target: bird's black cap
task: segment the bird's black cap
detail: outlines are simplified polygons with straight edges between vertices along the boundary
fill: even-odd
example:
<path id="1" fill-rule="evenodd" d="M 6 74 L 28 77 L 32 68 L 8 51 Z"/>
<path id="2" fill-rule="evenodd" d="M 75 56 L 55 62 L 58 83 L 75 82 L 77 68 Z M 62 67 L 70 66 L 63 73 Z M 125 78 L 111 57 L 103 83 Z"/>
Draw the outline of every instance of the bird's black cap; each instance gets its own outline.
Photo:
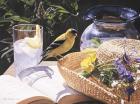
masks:
<path id="1" fill-rule="evenodd" d="M 75 34 L 79 32 L 75 29 L 71 29 L 71 33 Z"/>

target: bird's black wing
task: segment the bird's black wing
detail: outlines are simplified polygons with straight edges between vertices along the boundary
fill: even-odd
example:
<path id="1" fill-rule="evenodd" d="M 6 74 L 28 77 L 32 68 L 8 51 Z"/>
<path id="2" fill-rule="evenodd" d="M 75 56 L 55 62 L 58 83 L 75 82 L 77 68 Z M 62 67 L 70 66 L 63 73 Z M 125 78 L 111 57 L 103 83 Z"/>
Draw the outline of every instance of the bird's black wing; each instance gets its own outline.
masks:
<path id="1" fill-rule="evenodd" d="M 48 51 L 56 48 L 63 44 L 65 40 L 58 40 L 53 42 L 47 47 L 48 48 L 44 51 L 47 52 Z"/>

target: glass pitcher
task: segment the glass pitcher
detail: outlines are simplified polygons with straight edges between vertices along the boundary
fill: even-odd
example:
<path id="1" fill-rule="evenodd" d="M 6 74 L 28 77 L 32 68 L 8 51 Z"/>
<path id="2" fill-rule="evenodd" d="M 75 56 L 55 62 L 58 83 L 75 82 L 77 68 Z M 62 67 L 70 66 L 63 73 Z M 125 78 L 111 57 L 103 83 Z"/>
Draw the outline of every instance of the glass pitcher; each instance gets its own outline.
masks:
<path id="1" fill-rule="evenodd" d="M 111 39 L 118 38 L 128 38 L 139 39 L 140 37 L 140 36 L 139 32 L 138 32 L 133 24 L 133 23 L 135 19 L 139 18 L 139 14 L 135 11 L 129 8 L 121 7 L 122 6 L 104 5 L 98 5 L 86 11 L 83 17 L 85 21 L 86 20 L 91 20 L 93 21 L 84 31 L 81 37 L 81 41 L 80 48 L 82 50 L 86 48 L 96 48 L 103 42 Z"/>

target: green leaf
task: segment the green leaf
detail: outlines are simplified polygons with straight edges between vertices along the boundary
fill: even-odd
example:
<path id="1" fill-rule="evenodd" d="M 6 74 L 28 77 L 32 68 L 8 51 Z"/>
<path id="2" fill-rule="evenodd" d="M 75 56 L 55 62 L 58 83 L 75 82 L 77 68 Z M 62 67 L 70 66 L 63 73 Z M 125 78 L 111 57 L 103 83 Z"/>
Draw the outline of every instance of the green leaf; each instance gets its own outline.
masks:
<path id="1" fill-rule="evenodd" d="M 11 41 L 12 43 L 12 38 L 4 38 L 6 39 L 2 39 L 2 41 Z"/>
<path id="2" fill-rule="evenodd" d="M 59 9 L 61 10 L 56 10 L 60 13 L 65 13 L 69 14 L 69 12 L 65 10 Z"/>
<path id="3" fill-rule="evenodd" d="M 56 7 L 54 8 L 65 10 L 65 8 L 59 5 L 49 5 L 52 7 Z"/>
<path id="4" fill-rule="evenodd" d="M 28 5 L 32 6 L 34 4 L 35 0 L 19 0 L 21 1 Z"/>
<path id="5" fill-rule="evenodd" d="M 3 5 L 7 4 L 6 3 L 6 0 L 0 0 L 0 6 Z"/>
<path id="6" fill-rule="evenodd" d="M 98 47 L 101 43 L 101 40 L 99 38 L 95 37 L 90 40 Z"/>
<path id="7" fill-rule="evenodd" d="M 20 27 L 21 30 L 32 30 L 32 26 L 26 25 L 22 25 L 24 26 Z"/>
<path id="8" fill-rule="evenodd" d="M 56 16 L 55 15 L 54 13 L 47 13 L 49 14 L 45 14 L 45 19 L 46 17 L 48 19 L 47 23 L 50 24 L 48 21 L 54 20 L 52 19 Z"/>
<path id="9" fill-rule="evenodd" d="M 81 74 L 83 77 L 88 78 L 91 74 L 85 71 L 84 70 Z"/>
<path id="10" fill-rule="evenodd" d="M 51 7 L 55 7 L 57 10 L 57 12 L 64 13 L 71 13 L 64 8 L 64 7 L 57 5 L 50 5 Z"/>
<path id="11" fill-rule="evenodd" d="M 8 41 L 1 40 L 0 42 L 6 44 L 12 44 L 12 42 L 8 42 Z"/>
<path id="12" fill-rule="evenodd" d="M 78 7 L 77 0 L 75 0 L 75 1 L 71 3 L 71 5 L 74 9 L 76 12 L 78 9 Z"/>
<path id="13" fill-rule="evenodd" d="M 48 0 L 44 0 L 44 3 L 48 5 L 51 5 L 52 3 L 52 2 Z"/>
<path id="14" fill-rule="evenodd" d="M 0 19 L 0 23 L 12 22 L 11 21 L 10 19 L 2 19 L 4 20 Z"/>
<path id="15" fill-rule="evenodd" d="M 14 15 L 14 14 L 9 11 L 5 13 L 4 16 L 4 17 L 8 17 Z"/>
<path id="16" fill-rule="evenodd" d="M 0 24 L 0 27 L 3 27 L 4 25 L 5 24 Z"/>
<path id="17" fill-rule="evenodd" d="M 9 49 L 1 55 L 1 59 L 2 58 L 6 57 L 4 56 L 13 51 L 13 49 L 14 48 L 11 48 Z"/>
<path id="18" fill-rule="evenodd" d="M 1 52 L 5 51 L 9 49 L 9 47 L 7 47 L 3 48 L 0 52 Z"/>
<path id="19" fill-rule="evenodd" d="M 8 18 L 18 22 L 22 22 L 29 23 L 29 20 L 25 18 L 18 16 L 12 16 Z"/>

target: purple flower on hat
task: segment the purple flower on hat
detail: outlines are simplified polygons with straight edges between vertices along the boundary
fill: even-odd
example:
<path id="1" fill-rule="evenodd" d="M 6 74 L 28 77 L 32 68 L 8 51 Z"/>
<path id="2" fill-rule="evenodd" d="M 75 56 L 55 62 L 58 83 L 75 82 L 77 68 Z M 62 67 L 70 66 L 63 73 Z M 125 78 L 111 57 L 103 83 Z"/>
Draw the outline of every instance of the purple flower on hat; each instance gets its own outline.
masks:
<path id="1" fill-rule="evenodd" d="M 135 57 L 135 62 L 140 63 L 140 57 L 136 58 Z"/>
<path id="2" fill-rule="evenodd" d="M 134 94 L 135 89 L 133 87 L 129 86 L 126 88 L 126 92 L 128 95 L 128 101 L 130 101 L 130 97 L 132 94 L 133 92 Z"/>
<path id="3" fill-rule="evenodd" d="M 124 79 L 129 82 L 133 82 L 134 80 L 132 76 L 130 71 L 127 70 L 124 64 L 122 64 L 122 62 L 120 58 L 117 58 L 115 61 L 115 63 L 116 69 L 120 77 L 120 78 Z"/>
<path id="4" fill-rule="evenodd" d="M 119 58 L 118 57 L 115 61 L 115 63 L 116 69 L 121 79 L 123 79 L 129 83 L 135 82 L 134 81 L 134 80 L 133 76 L 132 76 L 130 71 L 127 70 L 125 65 L 123 64 L 121 59 Z M 130 101 L 130 97 L 132 94 L 133 92 L 134 94 L 134 90 L 135 91 L 133 87 L 129 86 L 127 87 L 126 88 L 126 92 L 128 96 L 128 101 Z M 125 58 L 126 63 L 124 64 L 129 64 L 127 63 L 128 59 L 127 61 L 127 56 L 126 55 L 122 56 Z M 124 58 L 123 61 L 124 63 Z"/>
<path id="5" fill-rule="evenodd" d="M 126 53 L 126 51 L 123 56 L 123 60 L 125 64 L 130 65 L 131 64 L 130 61 L 130 55 L 129 57 Z"/>
<path id="6" fill-rule="evenodd" d="M 132 75 L 127 75 L 129 76 L 126 76 L 128 82 L 130 83 L 134 82 L 134 77 L 133 79 Z"/>

